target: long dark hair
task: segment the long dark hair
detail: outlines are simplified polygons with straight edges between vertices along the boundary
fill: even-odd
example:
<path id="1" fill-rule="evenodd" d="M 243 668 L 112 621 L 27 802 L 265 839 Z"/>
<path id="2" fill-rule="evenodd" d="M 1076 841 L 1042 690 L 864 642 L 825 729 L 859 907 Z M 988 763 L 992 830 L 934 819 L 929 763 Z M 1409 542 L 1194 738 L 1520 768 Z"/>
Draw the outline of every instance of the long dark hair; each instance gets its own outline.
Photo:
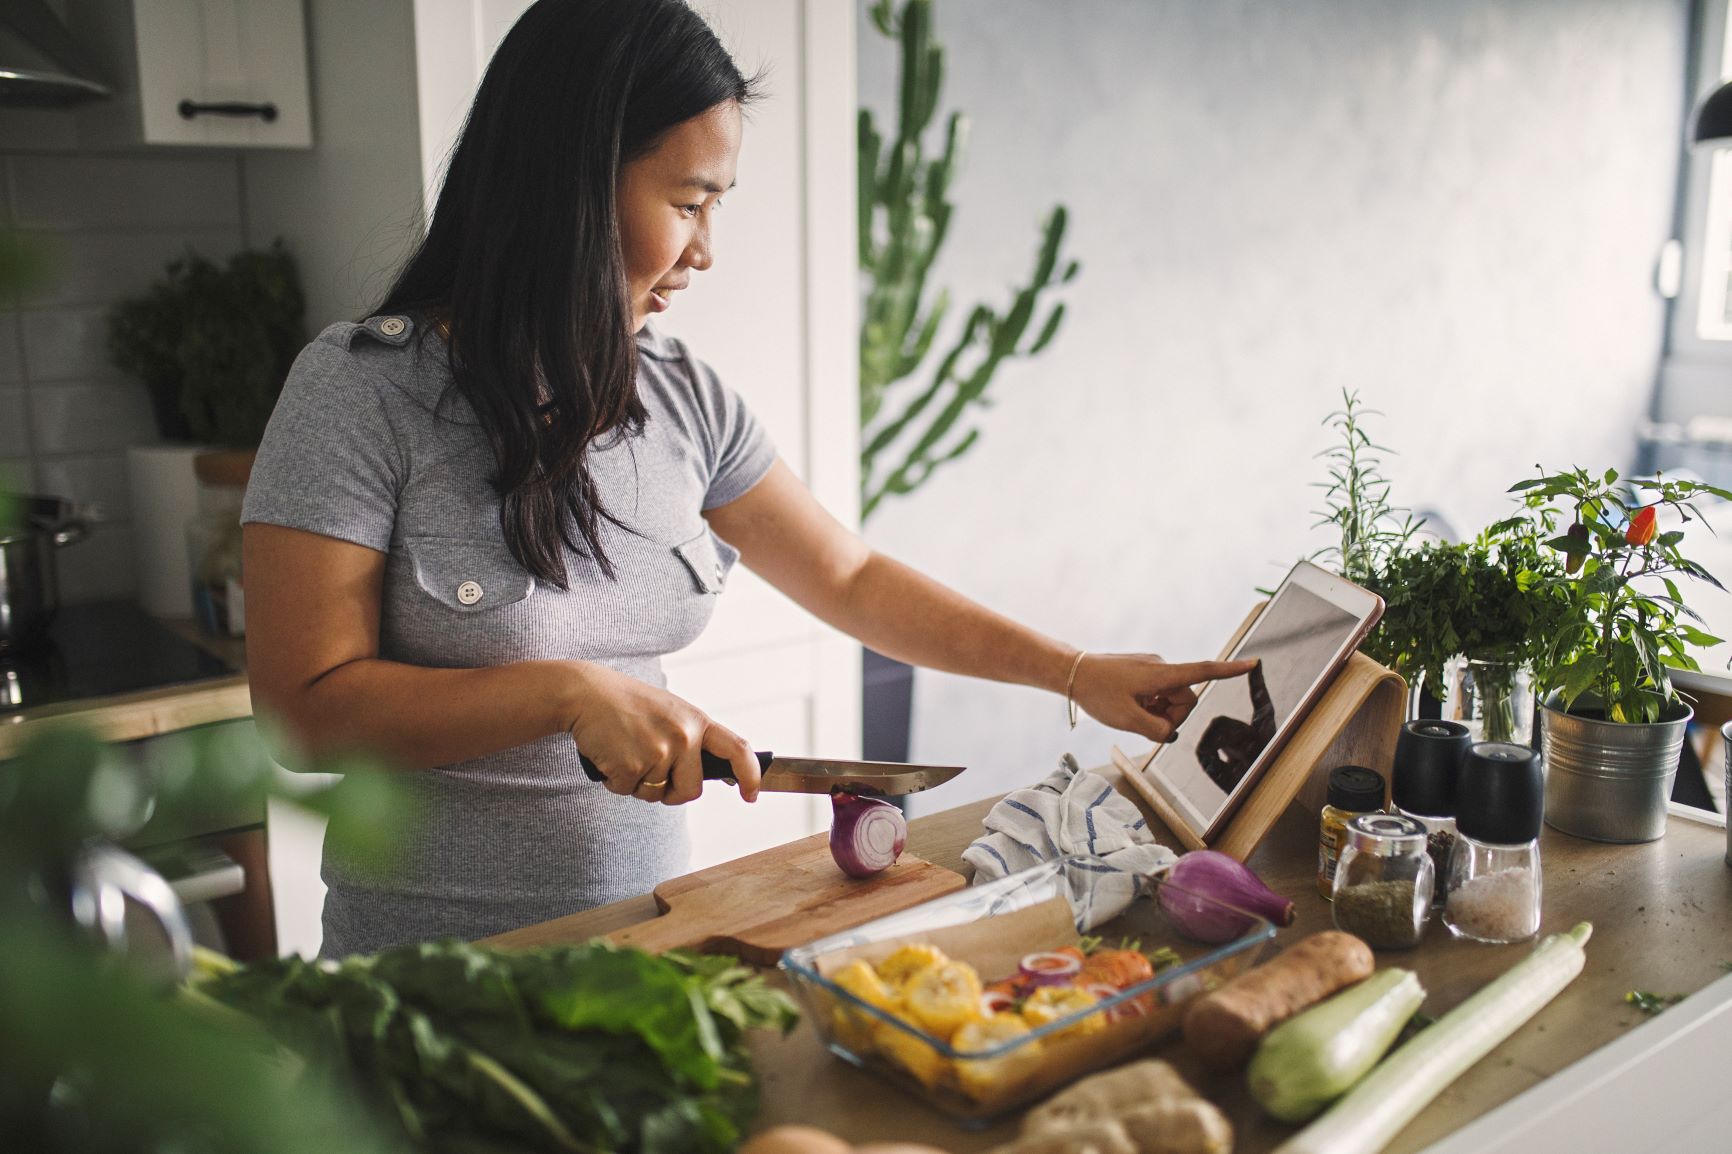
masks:
<path id="1" fill-rule="evenodd" d="M 449 326 L 448 356 L 456 387 L 472 407 L 494 451 L 503 535 L 515 558 L 540 580 L 568 587 L 564 547 L 590 555 L 610 579 L 615 573 L 600 541 L 601 522 L 621 523 L 603 506 L 587 464 L 587 449 L 603 434 L 636 435 L 647 418 L 636 388 L 636 344 L 619 235 L 616 194 L 622 164 L 652 151 L 673 127 L 728 101 L 746 104 L 757 94 L 704 21 L 681 0 L 540 0 L 524 13 L 501 43 L 485 74 L 450 159 L 427 234 L 374 314 L 412 312 L 441 317 Z"/>

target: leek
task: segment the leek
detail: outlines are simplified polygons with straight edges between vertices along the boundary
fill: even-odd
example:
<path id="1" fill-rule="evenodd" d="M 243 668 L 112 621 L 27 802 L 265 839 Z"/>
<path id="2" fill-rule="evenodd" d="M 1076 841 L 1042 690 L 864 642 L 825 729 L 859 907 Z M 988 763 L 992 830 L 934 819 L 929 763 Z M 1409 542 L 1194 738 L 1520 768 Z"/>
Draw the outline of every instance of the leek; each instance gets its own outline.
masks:
<path id="1" fill-rule="evenodd" d="M 1567 933 L 1548 936 L 1529 956 L 1448 1013 L 1386 1059 L 1321 1117 L 1278 1148 L 1275 1154 L 1375 1154 L 1459 1076 L 1517 1030 L 1550 1001 L 1581 972 L 1586 960 L 1583 945 L 1592 933 L 1591 923 L 1581 922 Z"/>

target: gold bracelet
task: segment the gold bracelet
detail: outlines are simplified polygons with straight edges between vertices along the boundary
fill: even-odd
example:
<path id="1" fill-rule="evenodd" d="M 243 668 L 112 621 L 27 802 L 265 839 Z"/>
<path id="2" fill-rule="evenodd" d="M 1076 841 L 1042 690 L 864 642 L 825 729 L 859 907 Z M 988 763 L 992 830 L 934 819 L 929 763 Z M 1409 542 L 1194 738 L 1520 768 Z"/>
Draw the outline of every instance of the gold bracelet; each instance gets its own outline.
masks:
<path id="1" fill-rule="evenodd" d="M 1066 693 L 1069 724 L 1072 731 L 1076 728 L 1078 720 L 1078 709 L 1073 697 L 1075 677 L 1082 661 L 1087 654 L 1086 650 L 1079 650 L 1071 665 L 1067 679 Z"/>

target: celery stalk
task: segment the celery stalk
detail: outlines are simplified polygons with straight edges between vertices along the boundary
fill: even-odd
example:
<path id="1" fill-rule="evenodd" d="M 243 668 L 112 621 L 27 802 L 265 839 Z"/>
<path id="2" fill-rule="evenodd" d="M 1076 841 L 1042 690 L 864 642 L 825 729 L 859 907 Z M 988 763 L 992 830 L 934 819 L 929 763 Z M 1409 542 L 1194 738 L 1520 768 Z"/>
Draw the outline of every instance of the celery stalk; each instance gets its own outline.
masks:
<path id="1" fill-rule="evenodd" d="M 1548 936 L 1528 957 L 1449 1012 L 1387 1058 L 1323 1115 L 1277 1149 L 1276 1154 L 1376 1154 L 1445 1088 L 1530 1019 L 1578 975 L 1585 964 L 1583 945 L 1592 933 L 1591 923 L 1581 922 L 1567 933 Z"/>

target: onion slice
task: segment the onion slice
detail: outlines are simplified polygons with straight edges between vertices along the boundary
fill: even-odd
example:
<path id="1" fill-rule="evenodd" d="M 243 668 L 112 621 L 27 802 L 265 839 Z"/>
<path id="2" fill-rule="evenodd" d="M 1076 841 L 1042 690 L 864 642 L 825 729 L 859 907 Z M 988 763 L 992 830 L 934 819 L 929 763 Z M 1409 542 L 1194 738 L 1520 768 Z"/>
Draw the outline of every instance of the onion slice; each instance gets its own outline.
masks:
<path id="1" fill-rule="evenodd" d="M 1245 932 L 1253 922 L 1245 913 L 1261 915 L 1280 926 L 1290 925 L 1295 917 L 1294 903 L 1269 889 L 1253 871 L 1232 857 L 1216 851 L 1195 850 L 1183 855 L 1167 874 L 1159 888 L 1159 903 L 1176 928 L 1191 939 L 1210 944 L 1226 942 Z"/>
<path id="2" fill-rule="evenodd" d="M 989 1017 L 996 1013 L 1013 1009 L 1016 1003 L 1016 999 L 1008 993 L 1000 990 L 987 990 L 980 997 L 980 1007 L 983 1014 Z"/>
<path id="3" fill-rule="evenodd" d="M 1019 972 L 1033 984 L 1039 986 L 1068 984 L 1081 970 L 1083 962 L 1071 955 L 1052 952 L 1037 952 L 1024 956 L 1019 965 Z"/>
<path id="4" fill-rule="evenodd" d="M 863 798 L 849 793 L 837 793 L 832 796 L 833 812 L 830 846 L 834 862 L 848 875 L 858 878 L 870 877 L 888 868 L 898 859 L 906 844 L 907 824 L 903 813 L 893 804 L 875 798 Z"/>

